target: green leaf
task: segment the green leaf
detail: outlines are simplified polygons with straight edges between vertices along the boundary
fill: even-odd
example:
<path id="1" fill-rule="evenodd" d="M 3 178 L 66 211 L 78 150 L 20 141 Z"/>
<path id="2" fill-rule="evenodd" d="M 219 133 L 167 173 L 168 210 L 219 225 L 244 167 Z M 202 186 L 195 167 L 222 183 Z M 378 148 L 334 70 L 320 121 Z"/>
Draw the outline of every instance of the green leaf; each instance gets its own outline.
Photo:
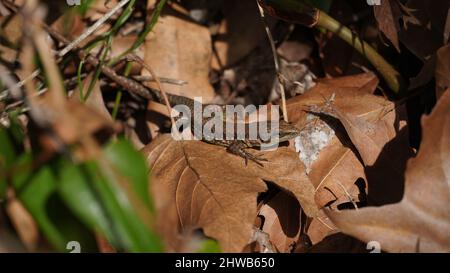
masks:
<path id="1" fill-rule="evenodd" d="M 81 0 L 81 5 L 77 6 L 77 11 L 81 16 L 85 16 L 87 12 L 93 3 L 95 1 L 91 0 L 83 0 L 82 2 Z"/>
<path id="2" fill-rule="evenodd" d="M 69 208 L 71 208 L 77 216 L 81 218 L 86 224 L 94 230 L 100 230 L 113 244 L 117 245 L 121 244 L 117 240 L 115 235 L 113 223 L 109 219 L 95 189 L 90 180 L 90 177 L 85 168 L 71 164 L 66 162 L 66 164 L 62 166 L 61 177 L 61 182 L 58 189 L 62 198 Z"/>
<path id="3" fill-rule="evenodd" d="M 17 155 L 17 149 L 21 146 L 23 139 L 23 133 L 20 127 L 16 122 L 15 116 L 10 117 L 11 123 L 10 128 L 5 128 L 0 125 L 0 200 L 5 198 L 6 191 L 7 187 L 7 174 L 15 163 Z"/>
<path id="4" fill-rule="evenodd" d="M 0 128 L 0 199 L 4 199 L 5 197 L 7 186 L 6 174 L 8 169 L 14 161 L 16 156 L 13 145 L 7 132 L 6 129 Z"/>
<path id="5" fill-rule="evenodd" d="M 15 190 L 19 192 L 28 185 L 34 174 L 33 172 L 32 165 L 33 155 L 29 152 L 27 152 L 22 154 L 17 158 L 13 168 L 11 168 L 11 172 L 12 184 Z"/>
<path id="6" fill-rule="evenodd" d="M 82 252 L 90 252 L 96 250 L 95 239 L 92 234 L 74 216 L 67 208 L 55 191 L 57 183 L 57 181 L 50 167 L 43 167 L 28 181 L 26 185 L 21 191 L 17 191 L 19 198 L 38 224 L 41 230 L 45 235 L 48 240 L 57 250 L 62 251 L 66 250 L 67 244 L 71 241 L 76 241 L 80 243 Z"/>
<path id="7" fill-rule="evenodd" d="M 111 162 L 89 162 L 76 167 L 68 163 L 63 166 L 61 174 L 61 183 L 59 191 L 67 205 L 89 226 L 93 229 L 101 231 L 112 245 L 118 249 L 133 252 L 161 252 L 162 248 L 159 238 L 151 229 L 145 220 L 150 216 L 149 210 L 140 199 L 133 200 L 135 194 L 136 187 L 131 187 L 132 191 L 128 192 L 126 185 L 133 185 L 132 180 L 139 180 L 141 184 L 146 177 L 134 174 L 127 170 L 122 174 L 123 163 L 129 160 L 137 166 L 141 165 L 135 151 L 124 142 L 119 141 L 110 146 L 106 158 L 111 157 Z M 119 156 L 131 156 L 129 158 Z"/>
<path id="8" fill-rule="evenodd" d="M 144 157 L 137 151 L 135 149 L 130 142 L 124 139 L 121 139 L 116 142 L 112 143 L 105 148 L 104 152 L 105 156 L 113 166 L 115 168 L 130 182 L 134 190 L 138 196 L 151 210 L 153 213 L 153 207 L 149 196 L 149 192 L 148 169 Z"/>
<path id="9" fill-rule="evenodd" d="M 9 167 L 14 161 L 15 156 L 16 156 L 13 143 L 12 142 L 7 131 L 5 129 L 1 128 L 0 129 L 0 166 L 5 167 Z"/>
<path id="10" fill-rule="evenodd" d="M 220 253 L 222 252 L 219 245 L 217 241 L 212 239 L 207 239 L 203 241 L 201 247 L 197 252 L 200 253 Z"/>

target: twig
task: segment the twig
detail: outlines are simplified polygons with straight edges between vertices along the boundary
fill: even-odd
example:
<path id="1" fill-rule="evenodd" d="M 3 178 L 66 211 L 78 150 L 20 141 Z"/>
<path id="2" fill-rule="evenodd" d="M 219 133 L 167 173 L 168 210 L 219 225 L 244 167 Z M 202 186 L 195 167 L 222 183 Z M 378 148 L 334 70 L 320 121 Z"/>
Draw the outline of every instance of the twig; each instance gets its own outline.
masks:
<path id="1" fill-rule="evenodd" d="M 151 66 L 144 62 L 141 58 L 134 54 L 128 54 L 126 57 L 128 60 L 137 62 L 145 68 L 152 76 L 155 80 L 160 91 L 164 99 L 165 104 L 170 118 L 172 123 L 173 128 L 176 124 L 174 119 L 172 116 L 172 110 L 167 94 L 160 81 L 153 69 L 152 70 Z"/>
<path id="2" fill-rule="evenodd" d="M 13 97 L 18 98 L 21 96 L 21 92 L 19 88 L 17 87 L 14 79 L 10 76 L 6 70 L 3 65 L 0 65 L 0 78 L 3 83 L 11 90 L 11 95 L 12 93 Z M 4 93 L 0 94 L 0 101 L 5 97 L 7 96 L 7 93 Z"/>
<path id="3" fill-rule="evenodd" d="M 25 90 L 24 98 L 35 123 L 44 129 L 48 123 L 48 119 L 46 114 L 44 108 L 36 106 L 39 105 L 36 98 L 32 95 L 38 93 L 32 81 L 25 81 L 24 84 L 24 92 Z M 25 42 L 22 49 L 22 53 L 20 57 L 23 68 L 24 73 L 30 73 L 34 70 L 35 66 L 33 60 L 35 52 L 33 46 L 33 29 L 34 25 L 27 20 L 24 20 L 25 25 L 24 30 L 24 38 Z M 29 1 L 25 4 L 23 18 L 31 17 L 32 21 L 37 14 L 32 12 L 36 7 L 37 3 L 33 0 L 34 1 Z"/>
<path id="4" fill-rule="evenodd" d="M 30 19 L 33 20 L 29 23 L 36 23 L 34 27 L 30 25 L 32 31 L 30 33 L 32 39 L 33 39 L 35 47 L 37 52 L 41 58 L 42 64 L 47 76 L 48 80 L 48 86 L 51 91 L 49 93 L 49 97 L 54 105 L 53 107 L 57 108 L 62 107 L 65 100 L 65 90 L 63 89 L 62 82 L 63 82 L 60 74 L 59 69 L 53 56 L 51 51 L 51 47 L 48 42 L 47 35 L 37 22 L 42 21 L 45 15 L 44 8 L 40 6 L 33 11 L 30 10 Z"/>
<path id="5" fill-rule="evenodd" d="M 288 122 L 288 118 L 286 104 L 286 98 L 284 86 L 281 79 L 281 75 L 279 61 L 275 44 L 270 30 L 266 22 L 263 8 L 260 5 L 258 1 L 256 1 L 261 18 L 264 25 L 267 36 L 271 46 L 271 48 L 273 55 L 275 68 L 277 75 L 277 79 L 279 86 L 281 95 L 282 103 L 282 108 L 283 116 L 285 121 Z"/>
<path id="6" fill-rule="evenodd" d="M 5 107 L 5 111 L 19 106 L 24 103 L 24 99 L 20 99 L 16 101 L 10 104 L 9 104 Z M 71 85 L 78 80 L 78 77 L 76 76 L 72 78 L 70 78 L 64 81 L 64 86 Z M 47 92 L 49 88 L 45 87 L 44 87 L 32 95 L 32 97 L 37 97 Z M 88 75 L 84 73 L 85 74 L 81 74 L 81 78 L 84 78 Z M 1 65 L 0 67 L 1 69 Z M 0 75 L 1 77 L 1 73 Z"/>
<path id="7" fill-rule="evenodd" d="M 370 61 L 372 65 L 376 68 L 392 91 L 401 95 L 406 91 L 406 82 L 398 71 L 389 63 L 371 46 L 366 42 L 353 34 L 351 30 L 323 11 L 313 7 L 308 1 L 278 0 L 258 0 L 262 7 L 268 14 L 286 21 L 300 24 L 311 27 L 323 28 L 333 33 L 342 39 Z"/>
<path id="8" fill-rule="evenodd" d="M 162 83 L 164 83 L 176 85 L 185 85 L 189 82 L 182 80 L 169 78 L 163 77 L 159 77 L 159 81 Z M 134 77 L 132 78 L 138 81 L 143 82 L 155 81 L 154 77 L 150 75 L 136 75 L 131 77 Z"/>
<path id="9" fill-rule="evenodd" d="M 337 183 L 342 189 L 349 200 L 352 204 L 354 206 L 355 210 L 358 210 L 358 206 L 357 205 L 353 199 L 350 194 L 342 184 L 338 181 Z"/>
<path id="10" fill-rule="evenodd" d="M 30 74 L 24 79 L 18 82 L 13 86 L 10 86 L 10 88 L 3 91 L 1 95 L 0 96 L 0 100 L 2 100 L 8 96 L 8 93 L 14 93 L 13 89 L 14 90 L 19 89 L 25 85 L 25 83 L 37 77 L 40 73 L 40 69 L 37 69 Z"/>
<path id="11" fill-rule="evenodd" d="M 61 57 L 65 55 L 79 45 L 81 41 L 85 39 L 93 33 L 102 25 L 113 15 L 126 4 L 131 0 L 123 0 L 120 2 L 112 9 L 101 18 L 98 20 L 90 27 L 76 39 L 59 52 L 59 57 Z"/>
<path id="12" fill-rule="evenodd" d="M 325 223 L 324 219 L 323 221 L 320 217 L 316 217 L 318 218 L 314 218 L 316 219 L 326 227 L 331 230 L 335 230 L 336 229 L 332 227 L 326 223 Z M 328 219 L 328 218 L 329 217 L 325 218 Z"/>
<path id="13" fill-rule="evenodd" d="M 148 88 L 144 86 L 138 82 L 134 80 L 117 74 L 115 70 L 105 65 L 100 67 L 102 73 L 109 78 L 130 92 L 140 96 L 147 99 L 152 99 L 152 95 Z M 97 58 L 89 54 L 86 54 L 82 49 L 75 47 L 78 52 L 80 59 L 85 59 L 90 65 L 94 66 L 98 66 L 100 62 Z M 43 27 L 49 34 L 62 43 L 67 44 L 71 42 L 63 36 L 58 32 L 49 26 L 43 23 Z"/>
<path id="14" fill-rule="evenodd" d="M 114 14 L 121 8 L 131 0 L 123 0 L 110 11 L 97 21 L 77 38 L 72 42 L 68 43 L 64 48 L 57 53 L 57 57 L 63 57 L 69 52 L 75 48 L 85 39 L 94 32 L 105 22 Z M 33 79 L 39 75 L 41 71 L 37 69 L 28 76 L 23 80 L 17 83 L 13 88 L 20 88 L 28 81 Z M 15 4 L 8 1 L 2 2 L 9 8 L 13 10 L 13 11 L 17 13 L 19 9 Z M 10 92 L 11 88 L 4 91 L 5 92 Z"/>

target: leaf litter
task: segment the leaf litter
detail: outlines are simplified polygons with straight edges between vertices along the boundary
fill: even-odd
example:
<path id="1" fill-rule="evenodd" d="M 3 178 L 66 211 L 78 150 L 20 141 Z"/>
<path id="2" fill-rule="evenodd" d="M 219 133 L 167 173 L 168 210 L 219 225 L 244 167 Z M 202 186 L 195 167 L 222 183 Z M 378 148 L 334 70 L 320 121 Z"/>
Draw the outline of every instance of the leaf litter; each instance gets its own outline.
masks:
<path id="1" fill-rule="evenodd" d="M 32 71 L 31 47 L 13 46 L 23 39 L 33 41 L 41 57 L 44 74 L 25 85 L 26 104 L 30 109 L 17 108 L 23 103 L 9 97 L 0 104 L 2 124 L 11 124 L 10 115 L 5 110 L 20 110 L 20 125 L 36 135 L 42 149 L 40 164 L 45 165 L 65 146 L 80 163 L 101 155 L 101 145 L 109 139 L 128 138 L 146 159 L 148 170 L 148 196 L 154 203 L 154 220 L 141 201 L 128 189 L 124 190 L 134 209 L 140 212 L 146 228 L 157 230 L 167 252 L 195 252 L 204 241 L 215 240 L 223 252 L 367 252 L 366 244 L 375 240 L 386 252 L 450 252 L 450 217 L 448 208 L 450 201 L 450 135 L 448 45 L 449 10 L 447 1 L 406 1 L 382 1 L 380 6 L 371 7 L 334 0 L 329 12 L 372 45 L 411 81 L 409 93 L 400 98 L 391 92 L 368 61 L 334 33 L 278 20 L 266 13 L 266 25 L 273 35 L 281 67 L 277 72 L 256 1 L 218 1 L 214 4 L 199 0 L 170 2 L 165 6 L 156 25 L 134 52 L 156 72 L 167 92 L 192 98 L 201 96 L 204 103 L 282 105 L 278 79 L 284 84 L 288 119 L 300 132 L 298 137 L 272 151 L 249 151 L 268 159 L 262 166 L 228 153 L 225 148 L 198 141 L 175 141 L 171 136 L 166 109 L 153 102 L 148 103 L 101 74 L 96 76 L 96 67 L 80 63 L 75 54 L 63 61 L 51 56 L 59 47 L 58 41 L 45 42 L 43 29 L 24 36 L 22 28 L 31 24 L 13 12 L 7 15 L 2 5 L 2 36 L 8 43 L 0 45 L 2 84 L 6 76 L 23 81 Z M 108 60 L 115 59 L 140 37 L 160 1 L 144 1 L 136 6 L 114 35 L 108 36 L 122 13 L 117 14 L 79 44 L 100 60 L 106 47 L 105 64 L 149 87 L 159 88 L 145 68 L 124 59 L 108 64 Z M 35 221 L 22 200 L 13 196 L 14 189 L 8 185 L 9 198 L 4 206 L 13 227 L 5 227 L 0 221 L 0 230 L 16 230 L 19 239 L 28 250 L 42 250 L 48 247 L 39 240 L 46 232 L 38 229 L 41 219 Z M 51 26 L 71 40 L 81 35 L 92 23 L 101 18 L 120 1 L 98 1 L 84 12 L 54 12 Z M 100 252 L 122 251 L 115 240 L 96 230 L 92 234 Z M 54 135 L 35 130 L 31 124 L 42 121 Z M 31 152 L 36 139 L 26 134 L 23 148 Z M 40 98 L 31 95 L 38 87 L 49 87 Z M 121 184 L 125 189 L 130 181 L 120 178 Z M 0 244 L 0 249 L 16 248 L 6 245 Z M 66 83 L 63 91 L 58 82 Z M 20 69 L 13 64 L 20 61 Z"/>

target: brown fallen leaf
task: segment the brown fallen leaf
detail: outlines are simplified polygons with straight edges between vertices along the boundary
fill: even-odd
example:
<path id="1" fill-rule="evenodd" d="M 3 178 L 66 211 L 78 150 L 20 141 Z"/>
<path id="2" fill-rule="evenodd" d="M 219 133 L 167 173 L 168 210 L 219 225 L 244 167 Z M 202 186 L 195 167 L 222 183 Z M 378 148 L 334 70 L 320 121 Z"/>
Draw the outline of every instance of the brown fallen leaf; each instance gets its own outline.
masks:
<path id="1" fill-rule="evenodd" d="M 265 204 L 261 208 L 259 212 L 260 217 L 263 217 L 263 222 L 262 231 L 268 234 L 273 245 L 277 248 L 279 252 L 286 253 L 291 253 L 300 234 L 300 217 L 301 211 L 297 200 L 293 197 L 282 191 L 278 193 Z"/>
<path id="2" fill-rule="evenodd" d="M 335 224 L 345 233 L 367 242 L 374 240 L 379 242 L 383 250 L 391 252 L 450 252 L 450 212 L 448 208 L 450 204 L 450 113 L 450 93 L 446 92 L 438 102 L 431 115 L 422 119 L 423 132 L 424 132 L 420 150 L 416 157 L 410 160 L 407 167 L 405 181 L 405 193 L 400 203 L 376 207 L 364 208 L 356 211 L 327 212 Z"/>
<path id="3" fill-rule="evenodd" d="M 98 144 L 94 140 L 93 135 L 101 132 L 109 135 L 118 129 L 115 124 L 91 108 L 74 100 L 67 100 L 64 88 L 61 84 L 62 80 L 59 69 L 54 59 L 46 32 L 42 29 L 40 24 L 33 24 L 31 20 L 26 22 L 26 28 L 28 28 L 32 36 L 24 48 L 21 57 L 21 61 L 23 64 L 23 71 L 26 75 L 30 75 L 34 69 L 34 64 L 31 60 L 34 53 L 34 48 L 30 45 L 34 44 L 43 64 L 43 69 L 48 77 L 48 92 L 36 98 L 32 93 L 36 92 L 34 85 L 30 82 L 25 83 L 25 89 L 30 109 L 30 114 L 37 126 L 47 132 L 38 136 L 44 151 L 50 152 L 48 156 L 56 150 L 63 149 L 64 145 L 78 144 L 83 143 L 78 151 L 85 156 L 91 156 L 95 154 L 100 150 Z M 44 15 L 39 13 L 32 13 L 36 20 L 43 20 L 38 17 Z"/>
<path id="4" fill-rule="evenodd" d="M 372 94 L 375 90 L 379 82 L 378 78 L 375 74 L 371 72 L 363 73 L 353 75 L 334 78 L 327 78 L 317 79 L 321 83 L 327 84 L 329 85 L 327 89 L 332 89 L 333 87 L 340 88 L 354 88 L 358 90 L 358 92 L 363 93 Z"/>
<path id="5" fill-rule="evenodd" d="M 300 156 L 307 168 L 308 174 L 316 189 L 316 201 L 319 206 L 339 205 L 339 201 L 349 202 L 349 192 L 356 202 L 361 189 L 355 183 L 360 180 L 366 180 L 363 167 L 357 156 L 351 149 L 352 144 L 347 140 L 345 131 L 335 122 L 331 127 L 317 117 L 304 111 L 311 106 L 321 105 L 334 94 L 335 98 L 333 104 L 343 108 L 346 113 L 350 113 L 369 121 L 378 120 L 386 110 L 392 108 L 392 104 L 388 102 L 383 98 L 371 94 L 377 86 L 378 80 L 374 74 L 368 73 L 359 75 L 319 81 L 318 85 L 304 95 L 289 100 L 287 104 L 288 112 L 291 120 L 297 124 L 299 128 L 303 128 L 301 137 L 298 143 L 300 151 Z M 395 133 L 395 128 L 392 126 L 391 130 Z M 391 115 L 384 118 L 393 118 Z"/>
<path id="6" fill-rule="evenodd" d="M 156 72 L 158 77 L 165 77 L 187 81 L 185 85 L 162 84 L 166 92 L 191 97 L 202 97 L 204 104 L 214 97 L 214 91 L 209 81 L 209 76 L 210 62 L 212 55 L 210 31 L 205 27 L 192 22 L 187 18 L 181 18 L 173 14 L 163 14 L 160 18 L 152 33 L 147 36 L 145 43 L 144 61 Z M 157 88 L 156 83 L 149 83 L 152 87 Z M 144 68 L 143 73 L 148 73 Z"/>
<path id="7" fill-rule="evenodd" d="M 6 211 L 14 226 L 22 242 L 26 247 L 28 251 L 35 251 L 38 245 L 39 241 L 39 232 L 38 227 L 35 221 L 31 215 L 26 209 L 20 201 L 14 196 L 14 193 L 11 189 L 8 194 L 9 196 L 6 207 Z"/>
<path id="8" fill-rule="evenodd" d="M 287 108 L 290 120 L 294 121 L 301 128 L 309 114 L 305 111 L 310 106 L 323 104 L 334 95 L 337 98 L 334 104 L 345 108 L 347 112 L 357 115 L 366 116 L 372 118 L 379 116 L 380 113 L 389 107 L 389 103 L 383 98 L 376 96 L 371 96 L 371 99 L 367 99 L 366 95 L 372 94 L 378 85 L 378 78 L 372 73 L 365 73 L 357 75 L 341 77 L 333 79 L 320 79 L 315 87 L 301 96 L 295 97 L 287 101 Z"/>
<path id="9" fill-rule="evenodd" d="M 398 32 L 400 31 L 400 26 L 399 21 L 402 15 L 401 11 L 400 4 L 397 0 L 382 0 L 380 5 L 373 5 L 374 13 L 375 17 L 378 23 L 378 26 L 380 29 L 392 43 L 398 52 L 400 52 L 400 48 L 398 36 Z"/>
<path id="10" fill-rule="evenodd" d="M 206 235 L 218 240 L 224 252 L 240 252 L 249 241 L 254 222 L 257 215 L 256 206 L 256 199 L 259 193 L 268 190 L 264 181 L 270 181 L 288 192 L 292 193 L 299 202 L 306 213 L 311 216 L 317 215 L 317 208 L 314 201 L 314 189 L 304 171 L 304 167 L 298 159 L 296 153 L 287 147 L 280 147 L 276 151 L 266 152 L 261 155 L 269 160 L 262 167 L 250 161 L 246 167 L 243 159 L 229 153 L 223 148 L 198 141 L 176 141 L 169 135 L 162 135 L 156 139 L 142 151 L 147 158 L 151 173 L 152 191 L 155 201 L 158 217 L 159 228 L 169 248 L 175 250 L 183 235 L 191 230 L 202 228 Z"/>
<path id="11" fill-rule="evenodd" d="M 364 163 L 366 175 L 369 184 L 368 189 L 368 202 L 372 202 L 372 204 L 384 204 L 398 202 L 403 194 L 403 185 L 405 165 L 407 159 L 413 156 L 413 153 L 409 146 L 407 128 L 396 124 L 399 114 L 393 110 L 386 113 L 386 116 L 392 116 L 388 119 L 380 119 L 374 122 L 369 122 L 360 117 L 347 114 L 342 108 L 334 107 L 333 111 L 344 127 L 352 142 L 355 146 Z"/>
<path id="12" fill-rule="evenodd" d="M 102 114 L 88 106 L 73 100 L 68 100 L 65 104 L 66 110 L 62 112 L 55 109 L 50 108 L 47 110 L 50 115 L 53 115 L 52 126 L 57 134 L 65 144 L 73 144 L 88 135 L 94 135 L 102 132 L 109 136 L 120 128 L 109 118 L 107 118 Z"/>
<path id="13" fill-rule="evenodd" d="M 306 233 L 312 245 L 315 245 L 323 240 L 328 236 L 339 232 L 338 228 L 337 228 L 325 213 L 324 210 L 320 210 L 320 212 L 316 218 L 312 219 L 310 224 L 308 226 Z M 303 246 L 299 243 L 297 243 L 297 251 Z"/>
<path id="14" fill-rule="evenodd" d="M 97 111 L 97 113 L 103 116 L 107 120 L 113 122 L 112 116 L 107 109 L 104 101 L 100 87 L 100 82 L 101 81 L 97 80 L 89 95 L 88 93 L 90 84 L 93 78 L 94 72 L 91 72 L 86 78 L 83 82 L 82 93 L 80 95 L 80 90 L 78 86 L 71 95 L 70 99 L 80 102 L 82 101 L 81 95 L 85 98 L 85 104 L 91 108 Z"/>
<path id="15" fill-rule="evenodd" d="M 437 51 L 437 55 L 435 75 L 436 79 L 436 97 L 439 99 L 448 88 L 450 88 L 450 45 L 446 45 Z"/>
<path id="16" fill-rule="evenodd" d="M 315 87 L 303 95 L 288 100 L 287 105 L 289 117 L 299 128 L 303 128 L 300 139 L 297 143 L 301 158 L 306 166 L 308 175 L 316 189 L 315 201 L 320 208 L 327 207 L 337 210 L 344 207 L 351 208 L 366 205 L 368 188 L 365 169 L 358 152 L 347 135 L 345 128 L 335 120 L 329 119 L 325 122 L 319 119 L 316 115 L 305 112 L 309 107 L 322 105 L 328 100 L 334 96 L 334 101 L 330 102 L 335 108 L 339 108 L 343 113 L 356 117 L 366 123 L 373 124 L 374 132 L 380 132 L 383 137 L 379 143 L 384 143 L 396 136 L 399 129 L 404 126 L 403 116 L 404 106 L 398 106 L 397 111 L 393 111 L 394 105 L 383 97 L 372 95 L 378 83 L 377 78 L 372 72 L 358 75 L 342 77 L 333 79 L 320 79 Z M 313 243 L 319 242 L 326 236 L 336 232 L 325 216 L 320 219 L 313 218 L 308 232 Z"/>

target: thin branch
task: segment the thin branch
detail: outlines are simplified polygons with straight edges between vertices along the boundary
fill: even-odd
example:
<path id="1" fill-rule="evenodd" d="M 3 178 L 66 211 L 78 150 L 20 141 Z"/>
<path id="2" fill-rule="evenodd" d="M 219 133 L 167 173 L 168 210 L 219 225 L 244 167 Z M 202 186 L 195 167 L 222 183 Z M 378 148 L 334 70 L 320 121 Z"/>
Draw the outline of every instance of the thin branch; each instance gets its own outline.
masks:
<path id="1" fill-rule="evenodd" d="M 159 81 L 162 83 L 164 83 L 182 86 L 182 85 L 186 85 L 188 82 L 184 80 L 175 79 L 163 77 L 159 77 Z M 134 75 L 136 76 L 132 76 L 132 78 L 138 81 L 143 82 L 155 82 L 155 80 L 153 76 L 151 75 Z"/>
<path id="2" fill-rule="evenodd" d="M 113 15 L 131 0 L 123 0 L 120 2 L 112 9 L 102 17 L 98 20 L 90 27 L 77 38 L 74 40 L 57 54 L 60 57 L 62 57 L 79 45 L 82 41 L 88 37 L 93 33 L 101 26 Z"/>
<path id="3" fill-rule="evenodd" d="M 172 115 L 172 110 L 167 94 L 160 81 L 153 69 L 152 70 L 151 66 L 144 62 L 141 58 L 134 54 L 128 54 L 126 57 L 128 60 L 137 62 L 145 68 L 152 76 L 155 80 L 160 91 L 164 99 L 165 104 L 170 118 L 172 123 L 173 128 L 174 127 L 176 123 Z"/>
<path id="4" fill-rule="evenodd" d="M 358 210 L 358 207 L 354 200 L 350 194 L 344 186 L 338 181 L 337 184 L 341 187 L 344 192 L 346 196 L 352 204 L 354 206 L 355 210 Z"/>
<path id="5" fill-rule="evenodd" d="M 286 104 L 286 98 L 284 86 L 281 79 L 281 75 L 279 61 L 277 52 L 275 44 L 270 30 L 265 19 L 264 11 L 262 7 L 260 5 L 258 1 L 256 1 L 260 14 L 262 21 L 264 25 L 267 36 L 271 46 L 271 48 L 273 55 L 275 68 L 277 75 L 277 79 L 279 86 L 281 95 L 282 103 L 282 108 L 283 116 L 285 121 L 288 122 L 288 118 Z"/>
<path id="6" fill-rule="evenodd" d="M 101 26 L 113 15 L 119 10 L 126 4 L 131 0 L 123 0 L 118 4 L 110 11 L 97 21 L 77 38 L 73 41 L 68 44 L 61 50 L 57 54 L 58 57 L 64 57 L 67 53 L 71 51 L 75 48 L 84 40 Z M 26 82 L 31 80 L 38 76 L 41 72 L 38 68 L 23 80 L 17 83 L 13 88 L 21 88 Z M 16 14 L 19 10 L 19 9 L 15 4 L 8 1 L 2 2 L 9 8 L 13 10 Z M 11 88 L 8 89 L 3 92 L 10 92 Z M 3 93 L 2 96 L 6 96 Z"/>

